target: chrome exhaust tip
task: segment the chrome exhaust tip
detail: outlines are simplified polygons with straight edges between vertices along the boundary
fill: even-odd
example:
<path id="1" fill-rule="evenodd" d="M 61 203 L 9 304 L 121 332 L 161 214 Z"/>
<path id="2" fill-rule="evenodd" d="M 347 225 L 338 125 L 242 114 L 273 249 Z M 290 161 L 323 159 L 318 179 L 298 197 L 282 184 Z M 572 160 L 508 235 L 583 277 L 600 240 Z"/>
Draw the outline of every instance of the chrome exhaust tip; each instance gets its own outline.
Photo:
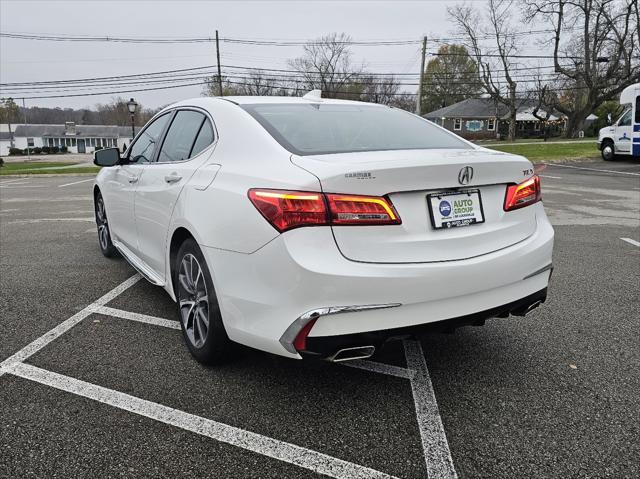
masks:
<path id="1" fill-rule="evenodd" d="M 332 355 L 326 358 L 327 361 L 334 362 L 341 362 L 354 360 L 361 359 L 365 359 L 370 357 L 374 354 L 375 350 L 375 346 L 371 345 L 364 346 L 347 348 L 340 349 Z"/>
<path id="2" fill-rule="evenodd" d="M 533 310 L 540 306 L 543 302 L 542 300 L 538 300 L 518 310 L 512 312 L 513 315 L 520 316 L 525 316 Z"/>

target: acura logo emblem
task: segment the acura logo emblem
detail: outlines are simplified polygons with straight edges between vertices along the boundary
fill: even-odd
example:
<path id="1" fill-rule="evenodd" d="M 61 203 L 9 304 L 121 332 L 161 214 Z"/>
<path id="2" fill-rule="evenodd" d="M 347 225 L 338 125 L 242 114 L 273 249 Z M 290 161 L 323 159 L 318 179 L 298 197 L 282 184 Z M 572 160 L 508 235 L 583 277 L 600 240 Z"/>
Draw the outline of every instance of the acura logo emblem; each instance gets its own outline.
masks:
<path id="1" fill-rule="evenodd" d="M 458 180 L 461 185 L 466 185 L 470 183 L 473 177 L 473 168 L 469 166 L 464 166 L 460 171 L 458 175 Z"/>

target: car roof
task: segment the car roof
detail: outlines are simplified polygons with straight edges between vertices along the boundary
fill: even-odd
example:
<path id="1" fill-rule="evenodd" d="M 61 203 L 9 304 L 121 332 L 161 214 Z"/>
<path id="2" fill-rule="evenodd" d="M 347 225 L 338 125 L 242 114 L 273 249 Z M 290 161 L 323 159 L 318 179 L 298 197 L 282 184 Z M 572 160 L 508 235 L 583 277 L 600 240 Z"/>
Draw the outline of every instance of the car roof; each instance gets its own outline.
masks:
<path id="1" fill-rule="evenodd" d="M 227 101 L 239 105 L 254 104 L 336 104 L 349 105 L 387 107 L 383 105 L 366 102 L 328 98 L 307 98 L 287 96 L 227 96 L 223 97 L 197 97 L 180 101 L 166 107 L 166 109 L 189 105 L 198 106 L 204 106 L 208 103 L 212 102 Z"/>

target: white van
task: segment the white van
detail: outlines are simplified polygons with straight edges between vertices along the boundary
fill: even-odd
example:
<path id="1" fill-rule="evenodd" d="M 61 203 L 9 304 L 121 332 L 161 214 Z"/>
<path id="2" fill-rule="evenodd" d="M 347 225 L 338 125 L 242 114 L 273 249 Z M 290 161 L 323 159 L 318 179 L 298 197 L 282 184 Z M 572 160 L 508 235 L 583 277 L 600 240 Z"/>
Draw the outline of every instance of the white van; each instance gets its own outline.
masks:
<path id="1" fill-rule="evenodd" d="M 601 129 L 599 132 L 598 145 L 604 160 L 611 161 L 622 156 L 632 156 L 635 158 L 640 158 L 640 82 L 626 87 L 622 92 L 620 98 L 620 104 L 626 106 L 625 110 L 618 120 L 612 125 Z"/>

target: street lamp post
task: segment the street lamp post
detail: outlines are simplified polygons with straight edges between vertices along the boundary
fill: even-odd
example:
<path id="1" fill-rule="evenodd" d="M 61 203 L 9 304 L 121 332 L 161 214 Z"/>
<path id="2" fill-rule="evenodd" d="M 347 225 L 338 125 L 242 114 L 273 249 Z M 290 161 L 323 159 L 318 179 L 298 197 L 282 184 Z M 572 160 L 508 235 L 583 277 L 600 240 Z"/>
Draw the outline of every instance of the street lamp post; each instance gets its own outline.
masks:
<path id="1" fill-rule="evenodd" d="M 135 139 L 135 131 L 134 127 L 135 123 L 135 113 L 138 106 L 138 105 L 132 97 L 129 102 L 127 104 L 128 109 L 131 116 L 132 139 L 132 142 L 134 137 Z"/>

